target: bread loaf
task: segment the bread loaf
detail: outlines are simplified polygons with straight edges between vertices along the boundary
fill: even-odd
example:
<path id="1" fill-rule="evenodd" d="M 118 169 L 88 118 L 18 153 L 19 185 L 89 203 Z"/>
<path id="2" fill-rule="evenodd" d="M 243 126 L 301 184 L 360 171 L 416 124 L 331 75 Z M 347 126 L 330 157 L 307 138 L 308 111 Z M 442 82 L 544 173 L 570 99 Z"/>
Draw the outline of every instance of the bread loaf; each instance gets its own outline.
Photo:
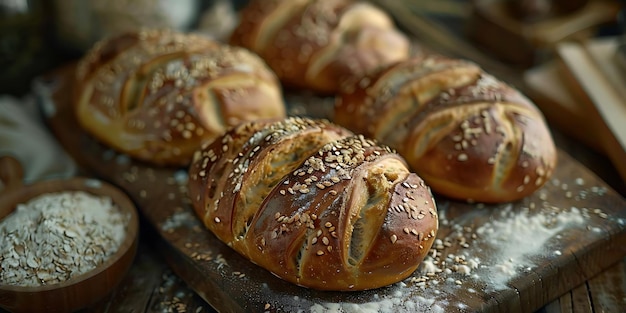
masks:
<path id="1" fill-rule="evenodd" d="M 259 54 L 277 74 L 285 86 L 301 88 L 315 91 L 319 93 L 336 93 L 344 81 L 359 77 L 373 68 L 408 58 L 409 54 L 409 39 L 396 29 L 390 17 L 383 11 L 368 3 L 346 0 L 251 0 L 241 11 L 240 22 L 231 36 L 231 44 L 243 46 Z"/>
<path id="2" fill-rule="evenodd" d="M 197 152 L 189 170 L 188 191 L 195 211 L 204 223 L 219 239 L 250 260 L 283 279 L 298 285 L 321 290 L 359 290 L 375 288 L 394 283 L 407 277 L 416 269 L 430 249 L 438 228 L 436 206 L 430 190 L 416 174 L 409 172 L 403 159 L 389 149 L 325 121 L 300 118 L 291 118 L 278 121 L 250 122 L 238 126 Z"/>
<path id="3" fill-rule="evenodd" d="M 202 36 L 163 30 L 143 30 L 122 34 L 100 41 L 80 61 L 76 72 L 75 99 L 75 109 L 78 122 L 87 132 L 111 147 L 138 159 L 160 165 L 186 166 L 190 163 L 193 153 L 200 147 L 202 142 L 211 140 L 223 133 L 227 127 L 245 121 L 262 118 L 285 117 L 285 111 L 281 87 L 275 75 L 259 57 L 241 48 L 221 44 Z"/>
<path id="4" fill-rule="evenodd" d="M 365 76 L 356 84 L 337 97 L 334 118 L 336 123 L 375 139 L 396 149 L 408 162 L 412 170 L 422 177 L 435 193 L 463 200 L 483 202 L 506 202 L 521 199 L 541 187 L 551 175 L 556 165 L 556 149 L 550 132 L 541 113 L 532 102 L 515 89 L 487 74 L 476 64 L 466 61 L 431 55 L 409 59 Z"/>

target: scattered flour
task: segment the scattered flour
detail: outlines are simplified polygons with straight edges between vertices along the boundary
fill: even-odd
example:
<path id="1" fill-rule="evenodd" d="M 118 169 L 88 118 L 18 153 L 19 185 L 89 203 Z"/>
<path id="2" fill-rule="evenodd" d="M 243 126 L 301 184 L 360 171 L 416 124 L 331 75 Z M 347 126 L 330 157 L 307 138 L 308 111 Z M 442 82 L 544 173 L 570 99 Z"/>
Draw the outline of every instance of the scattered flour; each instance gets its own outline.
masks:
<path id="1" fill-rule="evenodd" d="M 165 220 L 161 226 L 161 230 L 167 232 L 174 231 L 174 230 L 183 226 L 191 228 L 192 227 L 200 225 L 200 221 L 192 211 L 188 210 L 182 210 L 175 213 L 170 216 Z"/>
<path id="2" fill-rule="evenodd" d="M 525 208 L 521 211 L 508 204 L 501 206 L 490 221 L 475 229 L 457 224 L 447 219 L 445 208 L 439 212 L 440 223 L 452 229 L 451 233 L 436 239 L 430 252 L 414 275 L 403 282 L 394 285 L 392 291 L 386 291 L 384 296 L 374 295 L 375 301 L 360 303 L 320 303 L 312 305 L 309 311 L 314 313 L 393 312 L 447 312 L 451 309 L 463 311 L 468 305 L 461 303 L 450 303 L 449 295 L 463 288 L 468 294 L 476 294 L 476 288 L 487 293 L 509 288 L 506 284 L 522 271 L 532 270 L 540 258 L 553 257 L 563 254 L 558 245 L 558 239 L 570 228 L 582 229 L 590 213 L 602 214 L 601 211 L 572 207 L 566 210 L 561 210 L 551 206 L 546 201 L 540 210 Z M 447 248 L 455 249 L 456 254 L 444 254 Z M 478 259 L 477 255 L 490 255 L 485 259 Z M 413 288 L 405 288 L 408 284 L 412 284 Z M 415 292 L 415 286 L 419 288 L 420 292 Z"/>
<path id="3" fill-rule="evenodd" d="M 489 251 L 496 263 L 492 264 L 484 264 L 484 269 L 478 275 L 489 280 L 489 285 L 496 289 L 506 288 L 506 283 L 521 269 L 533 267 L 532 257 L 554 253 L 554 250 L 549 250 L 549 240 L 555 237 L 572 225 L 582 225 L 584 221 L 583 215 L 578 208 L 573 207 L 566 211 L 552 213 L 530 214 L 526 212 L 515 212 L 508 205 L 500 214 L 500 219 L 496 219 L 484 224 L 475 230 L 480 242 L 487 245 L 481 249 Z"/>
<path id="4" fill-rule="evenodd" d="M 329 303 L 315 304 L 308 310 L 312 313 L 406 313 L 421 312 L 444 313 L 446 304 L 445 301 L 437 300 L 433 297 L 428 298 L 420 296 L 409 297 L 409 295 L 402 292 L 406 285 L 402 283 L 394 285 L 395 290 L 389 291 L 387 295 L 380 297 L 377 293 L 374 297 L 380 300 L 363 303 Z"/>

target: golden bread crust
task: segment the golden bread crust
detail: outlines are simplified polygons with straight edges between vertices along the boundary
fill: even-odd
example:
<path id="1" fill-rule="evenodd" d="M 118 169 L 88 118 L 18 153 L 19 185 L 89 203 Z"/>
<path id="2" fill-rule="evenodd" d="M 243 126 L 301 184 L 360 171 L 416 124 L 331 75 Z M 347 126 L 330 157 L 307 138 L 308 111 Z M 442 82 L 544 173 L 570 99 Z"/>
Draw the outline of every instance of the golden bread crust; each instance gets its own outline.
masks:
<path id="1" fill-rule="evenodd" d="M 164 30 L 142 30 L 123 34 L 100 41 L 80 61 L 76 72 L 75 111 L 80 125 L 89 133 L 111 147 L 138 159 L 155 164 L 181 166 L 188 165 L 194 152 L 203 142 L 214 139 L 228 127 L 244 121 L 263 118 L 284 117 L 286 113 L 282 97 L 282 88 L 274 74 L 259 57 L 241 48 L 224 45 L 199 35 L 187 34 Z"/>

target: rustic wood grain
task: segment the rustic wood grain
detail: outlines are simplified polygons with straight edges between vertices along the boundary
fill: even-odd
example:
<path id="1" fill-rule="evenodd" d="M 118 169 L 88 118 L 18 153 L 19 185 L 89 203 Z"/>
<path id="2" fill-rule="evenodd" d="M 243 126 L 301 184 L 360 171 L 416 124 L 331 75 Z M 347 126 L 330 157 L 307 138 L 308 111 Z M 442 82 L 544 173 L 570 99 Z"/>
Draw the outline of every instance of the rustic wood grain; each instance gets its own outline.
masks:
<path id="1" fill-rule="evenodd" d="M 435 274 L 423 289 L 416 280 L 408 279 L 401 283 L 375 290 L 355 293 L 323 292 L 301 288 L 285 282 L 251 263 L 218 240 L 203 227 L 193 213 L 185 196 L 186 168 L 156 168 L 144 163 L 134 161 L 103 146 L 81 131 L 74 120 L 68 98 L 70 86 L 64 85 L 67 73 L 59 72 L 48 84 L 54 87 L 49 98 L 42 97 L 51 128 L 64 146 L 85 168 L 125 189 L 138 205 L 148 225 L 153 227 L 157 235 L 157 249 L 174 271 L 203 299 L 220 311 L 229 312 L 274 311 L 278 312 L 337 307 L 348 304 L 358 309 L 373 308 L 384 310 L 387 305 L 392 305 L 391 312 L 429 307 L 449 312 L 460 311 L 495 312 L 532 312 L 584 282 L 624 257 L 626 206 L 624 199 L 576 161 L 561 151 L 555 178 L 534 195 L 516 203 L 489 206 L 456 202 L 437 197 L 439 210 L 444 219 L 438 237 L 450 239 L 450 246 L 439 251 L 444 257 L 449 254 L 459 255 L 469 251 L 481 259 L 481 266 L 474 270 L 475 274 L 488 275 L 497 262 L 490 258 L 498 253 L 497 248 L 486 244 L 488 236 L 476 238 L 467 249 L 460 246 L 461 237 L 471 235 L 476 229 L 502 219 L 502 214 L 508 212 L 510 218 L 516 218 L 526 208 L 532 216 L 552 210 L 560 214 L 573 207 L 590 209 L 582 224 L 577 224 L 558 232 L 558 236 L 547 241 L 543 253 L 530 256 L 532 261 L 527 269 L 519 269 L 501 286 L 494 286 L 481 276 L 465 276 L 455 272 Z M 418 279 L 423 275 L 417 273 L 411 278 Z M 575 184 L 576 178 L 585 183 Z M 596 208 L 603 214 L 593 213 Z M 602 191 L 599 195 L 591 190 Z"/>
<path id="2" fill-rule="evenodd" d="M 592 300 L 593 308 L 593 312 L 610 312 L 619 308 L 624 309 L 626 308 L 626 262 L 621 262 L 621 263 L 603 272 L 587 282 L 590 296 Z"/>
<path id="3" fill-rule="evenodd" d="M 171 270 L 159 255 L 155 253 L 155 247 L 150 244 L 152 234 L 148 235 L 144 234 L 133 266 L 118 288 L 101 301 L 79 312 L 80 313 L 97 313 L 131 312 L 138 313 L 144 312 L 197 313 L 211 313 L 216 311 L 203 300 L 178 277 Z"/>

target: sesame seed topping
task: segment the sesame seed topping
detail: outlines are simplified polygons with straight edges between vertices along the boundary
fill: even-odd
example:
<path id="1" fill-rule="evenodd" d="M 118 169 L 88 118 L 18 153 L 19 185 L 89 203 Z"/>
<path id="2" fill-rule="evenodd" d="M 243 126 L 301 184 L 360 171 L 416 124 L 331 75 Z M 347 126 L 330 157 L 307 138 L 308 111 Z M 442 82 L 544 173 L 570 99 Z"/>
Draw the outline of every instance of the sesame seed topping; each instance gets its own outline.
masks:
<path id="1" fill-rule="evenodd" d="M 323 237 L 322 238 L 322 243 L 327 246 L 328 246 L 330 242 L 328 238 L 325 236 Z"/>

